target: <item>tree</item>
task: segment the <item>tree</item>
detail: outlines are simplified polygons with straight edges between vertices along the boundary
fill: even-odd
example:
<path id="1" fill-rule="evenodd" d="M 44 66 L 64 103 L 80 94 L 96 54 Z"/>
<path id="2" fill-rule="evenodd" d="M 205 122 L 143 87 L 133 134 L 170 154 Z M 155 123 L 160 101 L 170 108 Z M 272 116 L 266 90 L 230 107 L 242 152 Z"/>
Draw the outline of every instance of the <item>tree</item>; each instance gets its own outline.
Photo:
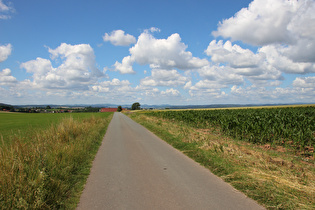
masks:
<path id="1" fill-rule="evenodd" d="M 118 106 L 117 111 L 117 112 L 121 112 L 122 110 L 122 106 Z"/>
<path id="2" fill-rule="evenodd" d="M 47 105 L 46 108 L 47 109 L 51 109 L 51 106 Z"/>
<path id="3" fill-rule="evenodd" d="M 132 104 L 131 110 L 140 110 L 140 103 L 136 102 L 137 103 Z"/>

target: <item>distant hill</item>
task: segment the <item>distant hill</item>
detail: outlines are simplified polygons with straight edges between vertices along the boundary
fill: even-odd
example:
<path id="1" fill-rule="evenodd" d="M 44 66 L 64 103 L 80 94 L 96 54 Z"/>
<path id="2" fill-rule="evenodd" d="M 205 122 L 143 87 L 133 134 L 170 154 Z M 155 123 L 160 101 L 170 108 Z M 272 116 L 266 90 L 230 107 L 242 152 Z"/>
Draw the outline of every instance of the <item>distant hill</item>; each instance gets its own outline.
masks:
<path id="1" fill-rule="evenodd" d="M 1 103 L 0 102 L 0 107 L 5 106 L 12 106 L 12 105 Z"/>
<path id="2" fill-rule="evenodd" d="M 220 104 L 198 105 L 169 105 L 171 104 L 153 105 L 143 104 L 139 103 L 141 104 L 141 108 L 148 109 L 194 109 L 215 108 L 226 108 L 241 107 L 245 107 L 266 106 L 273 106 L 294 105 L 303 105 L 303 103 L 290 104 L 289 103 L 285 104 L 286 103 L 278 104 Z M 1 103 L 0 102 L 0 107 L 13 107 L 18 109 L 21 108 L 33 108 L 37 107 L 44 108 L 48 106 L 52 108 L 58 108 L 62 107 L 63 109 L 64 107 L 71 108 L 85 107 L 102 108 L 117 108 L 118 106 L 122 106 L 122 108 L 131 108 L 132 104 L 108 104 L 110 103 L 104 104 L 63 104 L 59 105 L 45 104 L 37 105 L 39 104 L 27 105 L 12 105 Z"/>
<path id="3" fill-rule="evenodd" d="M 13 106 L 8 104 L 0 103 L 0 111 L 7 110 L 11 110 L 15 108 Z"/>

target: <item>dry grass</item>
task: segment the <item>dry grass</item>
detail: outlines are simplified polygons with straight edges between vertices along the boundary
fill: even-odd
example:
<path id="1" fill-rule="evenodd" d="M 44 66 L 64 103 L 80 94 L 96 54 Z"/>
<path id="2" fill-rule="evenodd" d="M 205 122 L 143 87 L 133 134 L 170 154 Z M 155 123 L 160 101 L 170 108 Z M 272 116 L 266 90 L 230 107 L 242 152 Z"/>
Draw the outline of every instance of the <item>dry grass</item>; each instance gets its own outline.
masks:
<path id="1" fill-rule="evenodd" d="M 198 161 L 207 167 L 212 171 L 237 188 L 269 209 L 315 209 L 315 171 L 314 156 L 307 159 L 300 155 L 289 149 L 280 147 L 271 148 L 270 145 L 260 146 L 246 142 L 238 141 L 223 135 L 216 128 L 208 129 L 195 129 L 182 123 L 137 114 L 131 116 L 137 121 L 154 129 L 157 134 L 162 133 L 167 133 L 185 143 L 195 145 L 196 154 L 200 149 L 205 157 L 202 158 L 198 157 Z"/>
<path id="2" fill-rule="evenodd" d="M 58 124 L 47 129 L 36 132 L 30 136 L 14 136 L 10 144 L 0 147 L 0 209 L 74 209 L 78 200 L 85 181 L 89 173 L 89 169 L 94 156 L 100 144 L 111 116 L 106 118 L 102 117 L 92 117 L 80 120 L 75 120 L 71 117 L 63 120 Z"/>

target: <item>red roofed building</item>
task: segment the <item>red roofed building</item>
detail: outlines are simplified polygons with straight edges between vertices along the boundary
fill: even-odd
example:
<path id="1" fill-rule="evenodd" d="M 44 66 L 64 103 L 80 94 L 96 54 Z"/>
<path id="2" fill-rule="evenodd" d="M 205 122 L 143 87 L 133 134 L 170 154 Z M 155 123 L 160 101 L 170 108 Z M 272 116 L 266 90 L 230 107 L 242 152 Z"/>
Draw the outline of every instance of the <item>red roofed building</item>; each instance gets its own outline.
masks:
<path id="1" fill-rule="evenodd" d="M 101 107 L 100 112 L 116 112 L 117 110 L 117 108 L 102 108 Z"/>

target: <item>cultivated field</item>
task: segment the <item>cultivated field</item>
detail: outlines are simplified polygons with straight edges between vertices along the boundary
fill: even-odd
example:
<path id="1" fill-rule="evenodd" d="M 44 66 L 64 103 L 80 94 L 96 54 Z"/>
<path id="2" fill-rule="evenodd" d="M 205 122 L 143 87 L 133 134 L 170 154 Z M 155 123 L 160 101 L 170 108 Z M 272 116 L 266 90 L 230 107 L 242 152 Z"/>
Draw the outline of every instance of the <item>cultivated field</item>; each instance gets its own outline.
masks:
<path id="1" fill-rule="evenodd" d="M 148 112 L 147 115 L 159 117 L 172 120 L 184 122 L 195 128 L 203 128 L 215 127 L 220 129 L 225 134 L 238 139 L 255 143 L 264 144 L 291 145 L 297 149 L 313 147 L 315 146 L 315 109 L 314 105 L 309 107 L 301 107 L 279 108 L 268 109 L 264 108 L 248 109 L 232 109 L 210 110 L 198 110 L 178 111 L 156 112 Z"/>
<path id="2" fill-rule="evenodd" d="M 112 117 L 112 113 L 42 114 L 0 113 L 0 130 L 2 142 L 0 149 L 0 209 L 74 209 L 79 201 L 81 192 L 86 179 L 89 174 L 91 163 L 100 145 L 108 125 Z"/>
<path id="3" fill-rule="evenodd" d="M 239 190 L 269 209 L 315 209 L 315 166 L 314 162 L 315 106 L 310 107 L 254 109 L 236 109 L 169 111 L 151 111 L 130 113 L 130 117 L 146 127 L 173 146 L 206 167 Z"/>

